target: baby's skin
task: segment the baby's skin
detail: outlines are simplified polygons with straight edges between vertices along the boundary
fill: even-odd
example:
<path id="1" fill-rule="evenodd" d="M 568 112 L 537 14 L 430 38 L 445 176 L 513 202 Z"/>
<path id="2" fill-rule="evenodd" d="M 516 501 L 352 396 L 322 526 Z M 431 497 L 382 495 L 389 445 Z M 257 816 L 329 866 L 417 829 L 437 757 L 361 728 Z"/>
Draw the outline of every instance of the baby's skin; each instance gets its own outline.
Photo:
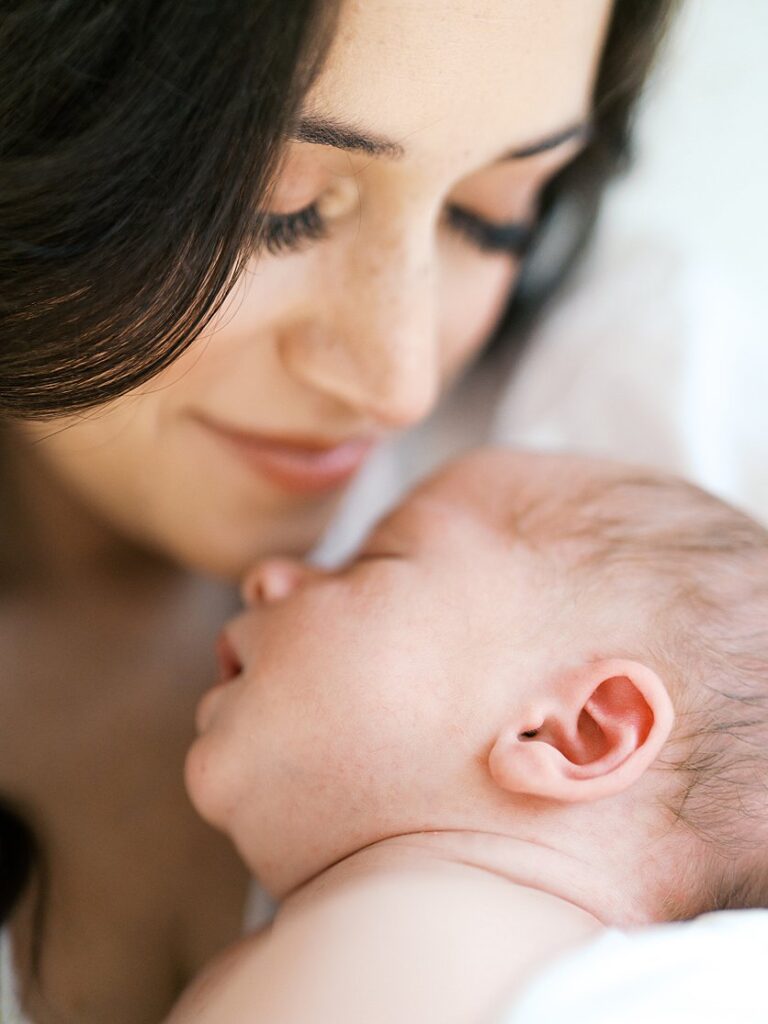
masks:
<path id="1" fill-rule="evenodd" d="M 244 583 L 245 612 L 226 629 L 221 645 L 223 679 L 198 706 L 198 736 L 189 753 L 185 778 L 191 798 L 203 817 L 229 834 L 252 872 L 281 905 L 273 926 L 224 953 L 180 1001 L 168 1024 L 405 1024 L 490 1022 L 535 972 L 566 949 L 588 940 L 607 925 L 629 926 L 666 919 L 670 902 L 703 855 L 699 840 L 670 811 L 672 781 L 659 762 L 673 731 L 673 686 L 645 650 L 646 622 L 638 586 L 588 587 L 574 576 L 559 545 L 560 489 L 573 493 L 626 471 L 615 463 L 487 450 L 462 459 L 420 486 L 372 532 L 355 559 L 336 571 L 324 571 L 284 559 L 257 564 Z"/>

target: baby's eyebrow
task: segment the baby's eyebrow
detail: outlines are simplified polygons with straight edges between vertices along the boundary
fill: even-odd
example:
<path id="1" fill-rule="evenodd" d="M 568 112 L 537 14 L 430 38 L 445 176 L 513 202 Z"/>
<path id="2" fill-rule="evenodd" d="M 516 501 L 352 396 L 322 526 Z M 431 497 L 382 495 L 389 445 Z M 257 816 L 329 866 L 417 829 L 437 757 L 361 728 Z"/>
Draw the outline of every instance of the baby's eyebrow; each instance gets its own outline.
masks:
<path id="1" fill-rule="evenodd" d="M 388 553 L 390 545 L 387 541 L 386 535 L 376 530 L 367 537 L 358 550 L 355 556 L 357 558 L 368 558 L 381 557 L 383 553 Z"/>
<path id="2" fill-rule="evenodd" d="M 407 556 L 396 552 L 386 552 L 370 551 L 372 552 L 360 551 L 355 558 L 355 562 L 368 561 L 401 561 L 406 560 Z"/>
<path id="3" fill-rule="evenodd" d="M 403 558 L 406 554 L 406 544 L 404 539 L 397 529 L 393 527 L 393 521 L 397 516 L 397 509 L 388 514 L 373 527 L 362 543 L 358 551 L 358 556 L 366 556 L 373 557 L 385 554 L 389 557 L 396 558 Z"/>

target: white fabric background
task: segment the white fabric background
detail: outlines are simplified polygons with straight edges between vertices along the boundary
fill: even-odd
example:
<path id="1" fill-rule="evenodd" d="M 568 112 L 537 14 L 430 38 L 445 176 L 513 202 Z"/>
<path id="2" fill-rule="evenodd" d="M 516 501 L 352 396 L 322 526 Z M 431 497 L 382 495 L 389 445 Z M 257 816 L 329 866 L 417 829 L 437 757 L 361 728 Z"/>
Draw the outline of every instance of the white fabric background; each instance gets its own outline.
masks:
<path id="1" fill-rule="evenodd" d="M 711 913 L 691 922 L 646 929 L 627 934 L 611 930 L 585 948 L 562 958 L 554 967 L 534 979 L 524 996 L 498 1020 L 498 1024 L 689 1024 L 764 1024 L 768 1019 L 768 988 L 765 983 L 765 963 L 768 952 L 768 910 Z"/>
<path id="2" fill-rule="evenodd" d="M 607 221 L 646 232 L 649 228 L 697 253 L 717 258 L 743 285 L 754 303 L 759 301 L 765 318 L 768 308 L 766 244 L 768 233 L 768 61 L 764 58 L 768 37 L 768 3 L 762 0 L 686 0 L 647 98 L 638 127 L 638 149 L 641 159 L 627 182 L 614 190 L 607 209 Z"/>

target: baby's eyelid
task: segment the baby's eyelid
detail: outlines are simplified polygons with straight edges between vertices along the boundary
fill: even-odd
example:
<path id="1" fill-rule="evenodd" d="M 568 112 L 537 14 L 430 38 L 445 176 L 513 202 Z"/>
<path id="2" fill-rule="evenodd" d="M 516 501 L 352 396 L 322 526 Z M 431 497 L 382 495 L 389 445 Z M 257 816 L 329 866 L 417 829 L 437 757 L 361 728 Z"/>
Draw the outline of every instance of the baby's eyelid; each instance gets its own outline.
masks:
<path id="1" fill-rule="evenodd" d="M 359 553 L 355 558 L 354 563 L 378 561 L 403 561 L 407 560 L 405 555 L 398 552 L 390 551 L 364 551 Z"/>

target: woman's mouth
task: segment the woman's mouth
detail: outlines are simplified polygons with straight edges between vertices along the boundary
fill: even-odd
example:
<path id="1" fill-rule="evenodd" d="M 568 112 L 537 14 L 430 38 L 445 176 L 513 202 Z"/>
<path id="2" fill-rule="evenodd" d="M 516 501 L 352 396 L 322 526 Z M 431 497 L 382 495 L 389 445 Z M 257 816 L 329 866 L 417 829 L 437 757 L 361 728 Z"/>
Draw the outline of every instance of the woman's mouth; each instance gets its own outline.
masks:
<path id="1" fill-rule="evenodd" d="M 198 417 L 199 422 L 215 435 L 242 463 L 284 491 L 299 494 L 321 493 L 340 487 L 359 471 L 375 444 L 373 438 L 353 438 L 338 442 L 325 443 L 311 439 L 275 437 L 250 433 L 221 425 Z"/>

